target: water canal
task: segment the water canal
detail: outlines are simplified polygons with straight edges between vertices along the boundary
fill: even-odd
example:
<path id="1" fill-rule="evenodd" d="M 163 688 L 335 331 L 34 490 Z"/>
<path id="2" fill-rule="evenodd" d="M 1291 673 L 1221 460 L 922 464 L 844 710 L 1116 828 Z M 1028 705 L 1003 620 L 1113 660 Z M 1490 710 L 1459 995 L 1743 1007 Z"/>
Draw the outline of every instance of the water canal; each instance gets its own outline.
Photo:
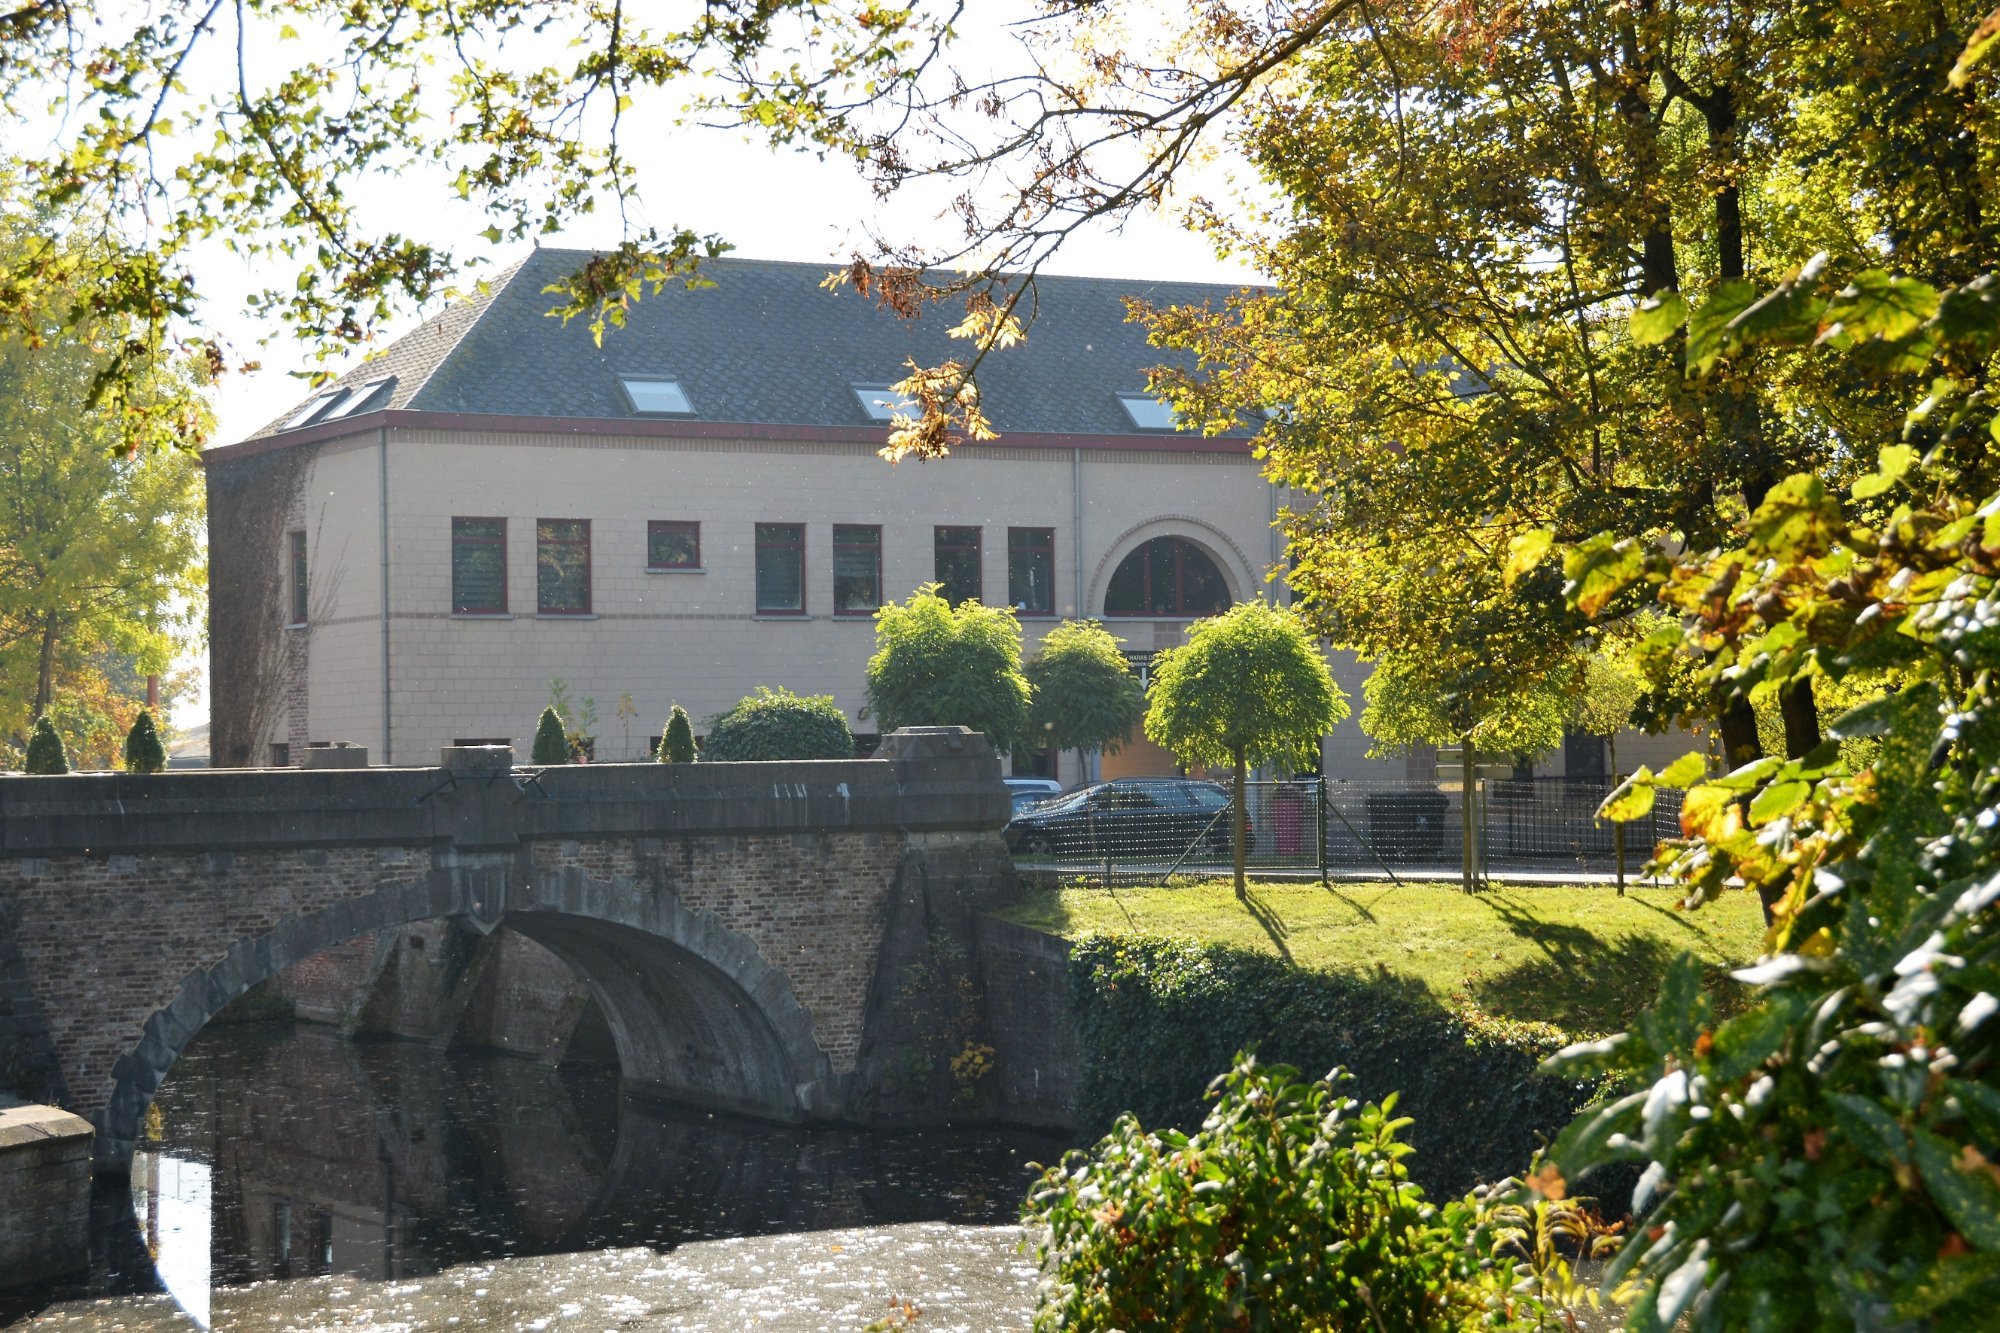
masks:
<path id="1" fill-rule="evenodd" d="M 825 1329 L 901 1326 L 920 1307 L 922 1329 L 1023 1329 L 1035 1284 L 1014 1221 L 1035 1161 L 1053 1160 L 1063 1145 L 1047 1135 L 987 1130 L 907 1132 L 787 1128 L 623 1098 L 614 1072 L 496 1055 L 440 1052 L 421 1042 L 343 1042 L 331 1028 L 248 1023 L 213 1027 L 198 1036 L 163 1086 L 130 1182 L 99 1190 L 89 1279 L 11 1298 L 0 1314 L 34 1329 L 228 1328 Z"/>

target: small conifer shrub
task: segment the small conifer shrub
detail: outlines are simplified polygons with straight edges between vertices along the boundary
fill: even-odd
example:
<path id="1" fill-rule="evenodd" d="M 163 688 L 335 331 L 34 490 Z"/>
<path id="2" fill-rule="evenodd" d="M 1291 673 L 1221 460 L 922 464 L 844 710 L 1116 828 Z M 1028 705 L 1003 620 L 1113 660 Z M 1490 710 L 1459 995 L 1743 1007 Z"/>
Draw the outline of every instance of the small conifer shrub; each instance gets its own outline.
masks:
<path id="1" fill-rule="evenodd" d="M 125 738 L 123 753 L 127 771 L 146 774 L 157 773 L 167 766 L 167 756 L 153 716 L 150 709 L 141 709 Z"/>
<path id="2" fill-rule="evenodd" d="M 35 775 L 55 775 L 69 773 L 70 765 L 65 746 L 48 717 L 44 715 L 36 720 L 26 751 L 26 772 Z"/>
<path id="3" fill-rule="evenodd" d="M 674 704 L 671 710 L 657 754 L 658 760 L 664 763 L 691 763 L 697 761 L 697 750 L 689 716 L 680 705 Z"/>
<path id="4" fill-rule="evenodd" d="M 538 766 L 562 765 L 571 762 L 571 751 L 562 720 L 554 707 L 545 707 L 540 717 L 532 746 L 531 762 Z"/>

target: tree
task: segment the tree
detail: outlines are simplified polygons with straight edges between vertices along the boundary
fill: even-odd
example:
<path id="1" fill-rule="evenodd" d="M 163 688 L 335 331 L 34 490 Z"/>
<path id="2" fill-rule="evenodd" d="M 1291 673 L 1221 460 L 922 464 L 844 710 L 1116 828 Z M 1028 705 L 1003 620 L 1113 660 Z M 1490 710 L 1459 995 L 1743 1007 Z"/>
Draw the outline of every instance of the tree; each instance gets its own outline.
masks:
<path id="1" fill-rule="evenodd" d="M 1234 765 L 1233 831 L 1236 896 L 1246 897 L 1244 791 L 1247 765 L 1280 762 L 1299 768 L 1317 766 L 1321 738 L 1350 713 L 1347 699 L 1332 678 L 1322 656 L 1295 614 L 1260 600 L 1237 604 L 1224 614 L 1195 622 L 1182 646 L 1162 651 L 1154 660 L 1144 729 L 1150 738 L 1188 764 Z"/>
<path id="2" fill-rule="evenodd" d="M 689 717 L 683 708 L 676 703 L 672 707 L 657 752 L 659 763 L 694 763 L 697 758 L 696 744 Z"/>
<path id="3" fill-rule="evenodd" d="M 706 759 L 715 762 L 822 760 L 848 759 L 854 755 L 854 742 L 846 717 L 830 695 L 800 696 L 787 689 L 761 686 L 729 710 L 706 720 Z"/>
<path id="4" fill-rule="evenodd" d="M 48 717 L 45 715 L 37 718 L 31 733 L 26 750 L 26 772 L 32 775 L 60 775 L 70 772 L 68 756 L 62 741 Z"/>
<path id="5" fill-rule="evenodd" d="M 564 765 L 572 761 L 572 752 L 562 719 L 553 705 L 544 707 L 539 719 L 532 744 L 531 763 L 540 766 Z"/>
<path id="6" fill-rule="evenodd" d="M 167 755 L 150 709 L 141 709 L 125 739 L 123 755 L 127 771 L 145 774 L 157 773 L 167 767 Z"/>
<path id="7" fill-rule="evenodd" d="M 1097 621 L 1065 621 L 1050 630 L 1023 671 L 1033 693 L 1027 733 L 1031 742 L 1038 740 L 1059 750 L 1116 752 L 1142 721 L 1145 710 L 1144 694 L 1117 639 Z"/>
<path id="8" fill-rule="evenodd" d="M 876 614 L 876 651 L 867 665 L 866 690 L 869 704 L 884 732 L 904 727 L 961 725 L 985 734 L 997 750 L 1011 748 L 1025 738 L 1033 692 L 1022 670 L 1020 629 L 1013 611 L 968 600 L 953 609 L 933 583 L 920 586 L 906 602 L 885 604 Z"/>

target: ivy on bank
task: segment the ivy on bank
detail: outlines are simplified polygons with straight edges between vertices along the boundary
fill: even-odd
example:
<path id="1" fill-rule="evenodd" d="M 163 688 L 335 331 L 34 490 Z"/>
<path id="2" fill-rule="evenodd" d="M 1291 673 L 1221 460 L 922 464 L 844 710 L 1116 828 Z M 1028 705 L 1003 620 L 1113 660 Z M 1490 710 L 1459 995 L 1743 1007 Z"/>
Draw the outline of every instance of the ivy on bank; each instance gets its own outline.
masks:
<path id="1" fill-rule="evenodd" d="M 1539 1064 L 1571 1040 L 1560 1028 L 1447 1009 L 1416 984 L 1384 975 L 1374 977 L 1301 969 L 1252 950 L 1142 935 L 1085 935 L 1071 946 L 1071 996 L 1084 1066 L 1078 1108 L 1083 1126 L 1097 1131 L 1129 1111 L 1145 1124 L 1193 1129 L 1203 1121 L 1205 1091 L 1215 1070 L 1232 1068 L 1238 1051 L 1254 1050 L 1259 1060 L 1321 1071 L 1343 1066 L 1353 1077 L 1352 1094 L 1371 1102 L 1398 1092 L 1400 1112 L 1413 1117 L 1411 1175 L 1429 1194 L 1456 1195 L 1473 1184 L 1513 1176 L 1591 1100 L 1596 1085 L 1537 1073 Z"/>

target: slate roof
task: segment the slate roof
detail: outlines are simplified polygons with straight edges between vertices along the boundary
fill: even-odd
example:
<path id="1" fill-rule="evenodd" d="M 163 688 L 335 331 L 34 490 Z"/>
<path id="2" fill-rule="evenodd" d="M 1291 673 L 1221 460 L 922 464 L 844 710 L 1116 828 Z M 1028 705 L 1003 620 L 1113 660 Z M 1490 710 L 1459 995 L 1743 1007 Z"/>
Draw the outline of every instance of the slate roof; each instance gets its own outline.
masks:
<path id="1" fill-rule="evenodd" d="M 336 383 L 353 388 L 391 374 L 398 380 L 389 399 L 366 403 L 366 409 L 597 420 L 633 418 L 617 376 L 632 374 L 678 379 L 699 422 L 877 428 L 853 394 L 855 384 L 883 385 L 902 378 L 907 359 L 926 365 L 967 355 L 969 344 L 946 336 L 959 308 L 948 304 L 914 320 L 902 320 L 849 290 L 828 292 L 819 283 L 835 265 L 726 258 L 705 263 L 702 271 L 715 285 L 690 291 L 677 285 L 636 302 L 623 329 L 608 329 L 599 348 L 583 318 L 566 325 L 546 314 L 556 300 L 543 289 L 588 259 L 586 250 L 539 249 L 491 282 L 487 294 L 442 313 Z M 1039 309 L 1025 342 L 990 356 L 979 372 L 987 414 L 1000 432 L 1144 437 L 1115 395 L 1144 392 L 1146 368 L 1185 359 L 1147 344 L 1144 329 L 1127 321 L 1123 298 L 1134 295 L 1160 304 L 1219 303 L 1239 288 L 1225 285 L 1051 276 L 1038 279 Z M 281 434 L 296 408 L 250 438 Z"/>

